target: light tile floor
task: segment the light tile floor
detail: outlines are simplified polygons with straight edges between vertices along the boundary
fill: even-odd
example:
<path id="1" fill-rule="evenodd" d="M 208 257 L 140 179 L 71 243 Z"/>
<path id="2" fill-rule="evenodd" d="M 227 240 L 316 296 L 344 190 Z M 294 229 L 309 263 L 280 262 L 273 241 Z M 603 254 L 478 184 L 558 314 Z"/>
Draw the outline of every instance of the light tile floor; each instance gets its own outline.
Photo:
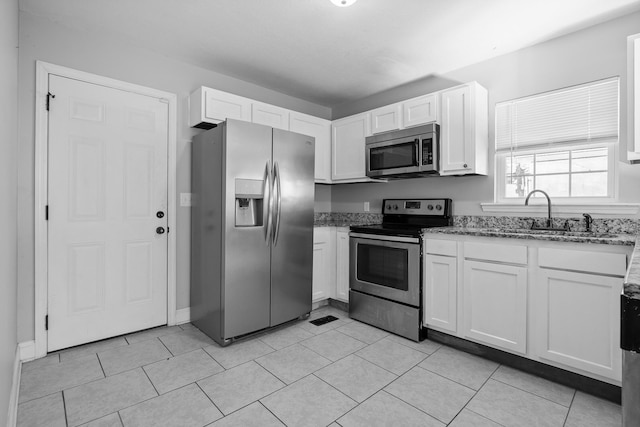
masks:
<path id="1" fill-rule="evenodd" d="M 348 318 L 347 313 L 326 306 L 312 312 L 310 320 L 327 315 L 335 315 L 339 320 L 317 327 L 303 320 L 222 348 L 190 324 L 157 328 L 55 353 L 23 365 L 18 410 L 18 426 L 216 426 L 450 426 L 454 427 L 513 426 L 621 426 L 621 411 L 619 406 L 555 383 L 426 340 L 420 343 L 411 342 Z"/>

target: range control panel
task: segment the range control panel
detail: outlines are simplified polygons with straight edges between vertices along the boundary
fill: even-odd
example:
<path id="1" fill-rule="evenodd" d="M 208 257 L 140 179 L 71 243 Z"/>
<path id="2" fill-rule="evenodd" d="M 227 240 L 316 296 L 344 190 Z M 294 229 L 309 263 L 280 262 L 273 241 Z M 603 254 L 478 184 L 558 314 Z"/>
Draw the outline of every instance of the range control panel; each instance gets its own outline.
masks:
<path id="1" fill-rule="evenodd" d="M 385 199 L 383 202 L 383 214 L 414 215 L 422 215 L 443 216 L 450 215 L 450 199 Z"/>

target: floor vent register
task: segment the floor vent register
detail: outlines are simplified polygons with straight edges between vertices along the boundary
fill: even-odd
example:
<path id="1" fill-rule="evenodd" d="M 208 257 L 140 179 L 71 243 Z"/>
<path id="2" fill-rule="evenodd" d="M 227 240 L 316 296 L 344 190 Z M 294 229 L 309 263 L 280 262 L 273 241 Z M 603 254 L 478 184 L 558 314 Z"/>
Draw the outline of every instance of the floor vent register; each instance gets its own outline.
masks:
<path id="1" fill-rule="evenodd" d="M 336 320 L 338 320 L 338 318 L 334 316 L 330 315 L 329 315 L 311 321 L 309 322 L 316 326 L 320 326 Z"/>

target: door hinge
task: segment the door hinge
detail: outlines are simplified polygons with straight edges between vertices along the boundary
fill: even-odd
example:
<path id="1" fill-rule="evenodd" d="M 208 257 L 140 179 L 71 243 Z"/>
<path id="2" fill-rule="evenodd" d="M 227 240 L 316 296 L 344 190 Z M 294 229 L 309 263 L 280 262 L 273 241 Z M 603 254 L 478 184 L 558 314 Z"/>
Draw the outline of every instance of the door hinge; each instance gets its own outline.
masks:
<path id="1" fill-rule="evenodd" d="M 48 330 L 49 326 L 48 315 L 46 315 L 45 318 L 45 330 L 49 331 Z"/>
<path id="2" fill-rule="evenodd" d="M 50 109 L 50 100 L 51 98 L 55 98 L 55 95 L 50 92 L 47 93 L 46 104 L 46 110 L 49 111 Z"/>
<path id="3" fill-rule="evenodd" d="M 167 233 L 169 233 L 170 229 L 171 228 L 167 227 Z"/>
<path id="4" fill-rule="evenodd" d="M 45 207 L 45 220 L 47 220 L 48 222 L 49 216 L 49 207 L 47 204 Z"/>

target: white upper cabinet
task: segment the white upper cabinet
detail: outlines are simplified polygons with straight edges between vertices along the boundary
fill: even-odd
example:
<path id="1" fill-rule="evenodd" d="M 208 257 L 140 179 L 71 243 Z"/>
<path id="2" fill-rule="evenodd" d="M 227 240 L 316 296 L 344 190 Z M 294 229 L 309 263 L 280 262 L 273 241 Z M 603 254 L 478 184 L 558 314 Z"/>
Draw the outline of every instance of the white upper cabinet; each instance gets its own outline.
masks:
<path id="1" fill-rule="evenodd" d="M 402 121 L 402 108 L 400 103 L 379 108 L 371 111 L 371 134 L 375 134 L 400 129 Z"/>
<path id="2" fill-rule="evenodd" d="M 362 182 L 367 181 L 365 165 L 365 139 L 370 133 L 370 112 L 360 114 L 333 121 L 332 126 L 332 181 Z"/>
<path id="3" fill-rule="evenodd" d="M 247 121 L 251 121 L 251 100 L 240 96 L 217 90 L 205 87 L 200 87 L 191 94 L 189 98 L 189 126 L 205 129 L 210 129 L 215 125 L 229 118 Z"/>
<path id="4" fill-rule="evenodd" d="M 289 115 L 289 130 L 295 132 L 315 137 L 315 183 L 331 183 L 331 121 L 292 111 Z"/>
<path id="5" fill-rule="evenodd" d="M 257 102 L 253 102 L 251 108 L 251 121 L 254 123 L 266 125 L 271 127 L 285 130 L 289 130 L 289 110 L 268 104 Z"/>
<path id="6" fill-rule="evenodd" d="M 438 107 L 438 98 L 437 94 L 430 94 L 407 100 L 402 103 L 402 127 L 405 128 L 421 125 L 437 121 Z"/>
<path id="7" fill-rule="evenodd" d="M 474 82 L 473 82 L 441 92 L 441 124 L 440 132 L 441 162 L 440 175 L 460 175 L 471 174 L 486 175 L 488 171 L 488 97 L 486 89 Z"/>

